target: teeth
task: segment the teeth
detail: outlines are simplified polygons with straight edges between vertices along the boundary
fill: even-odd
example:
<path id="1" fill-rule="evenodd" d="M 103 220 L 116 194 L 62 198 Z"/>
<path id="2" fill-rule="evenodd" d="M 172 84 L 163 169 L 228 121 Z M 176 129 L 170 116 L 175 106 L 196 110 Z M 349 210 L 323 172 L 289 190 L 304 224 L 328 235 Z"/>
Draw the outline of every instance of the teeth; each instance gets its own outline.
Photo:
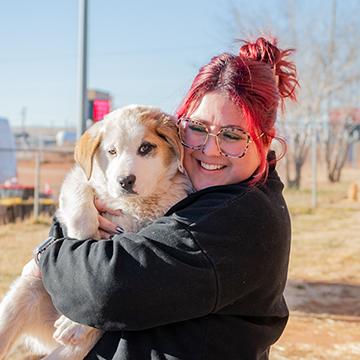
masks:
<path id="1" fill-rule="evenodd" d="M 218 170 L 224 167 L 223 165 L 208 164 L 201 161 L 200 164 L 201 162 L 201 167 L 202 167 L 208 170 Z"/>

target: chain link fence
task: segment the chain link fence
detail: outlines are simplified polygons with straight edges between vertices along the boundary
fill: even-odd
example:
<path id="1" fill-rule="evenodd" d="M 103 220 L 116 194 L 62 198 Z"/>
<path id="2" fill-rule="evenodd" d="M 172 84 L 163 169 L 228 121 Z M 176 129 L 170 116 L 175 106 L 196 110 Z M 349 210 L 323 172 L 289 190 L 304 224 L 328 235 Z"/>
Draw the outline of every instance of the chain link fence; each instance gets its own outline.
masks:
<path id="1" fill-rule="evenodd" d="M 66 174 L 74 164 L 73 157 L 73 147 L 22 148 L 14 149 L 4 148 L 0 148 L 1 167 L 0 172 L 1 183 L 0 184 L 0 224 L 22 220 L 33 215 L 36 220 L 42 212 L 50 215 L 54 215 L 57 205 L 59 192 L 63 180 Z M 13 164 L 15 158 L 15 169 Z"/>

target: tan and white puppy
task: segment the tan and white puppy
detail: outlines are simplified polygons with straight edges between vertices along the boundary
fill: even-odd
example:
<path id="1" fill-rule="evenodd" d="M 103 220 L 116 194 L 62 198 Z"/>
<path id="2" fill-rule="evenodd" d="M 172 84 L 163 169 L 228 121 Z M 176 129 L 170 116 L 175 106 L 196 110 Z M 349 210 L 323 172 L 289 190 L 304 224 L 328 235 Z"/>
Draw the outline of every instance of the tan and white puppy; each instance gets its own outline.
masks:
<path id="1" fill-rule="evenodd" d="M 68 236 L 77 239 L 100 238 L 98 230 L 98 212 L 94 205 L 94 196 L 99 197 L 110 209 L 121 209 L 122 214 L 118 216 L 105 215 L 112 221 L 119 225 L 126 231 L 136 231 L 158 217 L 163 215 L 173 205 L 185 197 L 191 190 L 191 185 L 186 176 L 182 174 L 182 157 L 183 151 L 177 135 L 177 129 L 173 118 L 158 109 L 144 106 L 132 105 L 117 110 L 107 115 L 104 120 L 94 125 L 82 135 L 75 149 L 76 165 L 65 179 L 60 194 L 58 217 L 66 227 Z M 83 359 L 101 336 L 101 331 L 75 323 L 57 313 L 39 278 L 28 276 L 21 276 L 15 282 L 0 304 L 0 360 L 4 358 L 20 335 L 27 335 L 27 341 L 34 353 L 46 354 L 45 359 Z M 54 334 L 54 323 L 57 329 Z"/>

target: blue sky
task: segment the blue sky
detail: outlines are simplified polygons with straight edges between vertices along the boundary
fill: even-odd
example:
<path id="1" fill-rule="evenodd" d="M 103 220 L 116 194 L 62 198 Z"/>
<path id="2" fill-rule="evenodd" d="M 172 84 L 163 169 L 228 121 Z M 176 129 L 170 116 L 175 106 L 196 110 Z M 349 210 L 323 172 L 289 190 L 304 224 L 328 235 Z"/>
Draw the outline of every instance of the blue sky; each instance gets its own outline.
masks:
<path id="1" fill-rule="evenodd" d="M 213 55 L 233 49 L 233 40 L 240 35 L 234 24 L 233 5 L 238 9 L 241 17 L 248 20 L 267 13 L 281 11 L 287 1 L 273 0 L 266 3 L 259 1 L 225 0 L 151 0 L 114 1 L 89 0 L 88 87 L 109 91 L 113 97 L 113 104 L 116 108 L 133 102 L 158 106 L 169 112 L 174 112 L 183 97 L 199 67 L 207 62 Z M 77 122 L 77 38 L 78 0 L 51 1 L 47 0 L 12 0 L 3 2 L 0 6 L 0 115 L 8 118 L 13 126 L 20 125 L 22 107 L 26 108 L 26 126 L 75 126 Z M 322 10 L 326 16 L 330 1 L 325 0 L 300 2 L 303 14 Z"/>

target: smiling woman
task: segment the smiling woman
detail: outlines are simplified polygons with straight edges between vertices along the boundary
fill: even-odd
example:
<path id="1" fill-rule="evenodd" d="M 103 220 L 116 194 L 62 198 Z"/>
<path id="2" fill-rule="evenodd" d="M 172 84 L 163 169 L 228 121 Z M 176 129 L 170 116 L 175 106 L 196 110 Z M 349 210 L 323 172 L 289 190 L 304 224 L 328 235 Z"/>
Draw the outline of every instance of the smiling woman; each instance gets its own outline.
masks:
<path id="1" fill-rule="evenodd" d="M 186 148 L 184 158 L 184 165 L 189 175 L 196 190 L 200 190 L 210 186 L 231 184 L 240 182 L 250 177 L 260 165 L 260 157 L 253 140 L 247 131 L 248 127 L 242 112 L 227 96 L 218 91 L 215 91 L 205 94 L 196 110 L 192 112 L 190 122 L 183 126 L 184 121 L 180 121 L 181 128 L 180 135 L 183 143 Z M 200 142 L 199 135 L 201 132 L 205 135 Z M 196 142 L 199 146 L 190 146 Z M 197 127 L 192 124 L 195 119 Z M 259 134 L 255 137 L 259 138 Z M 210 130 L 216 133 L 211 133 Z"/>
<path id="2" fill-rule="evenodd" d="M 283 103 L 284 98 L 289 97 L 295 101 L 295 89 L 298 84 L 296 77 L 295 65 L 285 59 L 294 50 L 290 49 L 283 51 L 263 38 L 259 38 L 254 44 L 249 42 L 242 46 L 238 55 L 234 55 L 225 53 L 215 57 L 208 64 L 201 68 L 177 114 L 180 119 L 180 136 L 185 147 L 185 167 L 197 190 L 211 185 L 232 184 L 252 177 L 248 183 L 254 184 L 265 179 L 268 171 L 267 153 L 272 140 L 275 136 L 275 123 L 279 102 Z M 197 132 L 199 132 L 199 120 L 203 130 L 204 137 L 201 143 L 194 139 L 194 126 L 189 126 L 181 120 L 185 118 L 197 122 Z M 232 141 L 224 141 L 223 130 L 238 128 L 238 133 L 231 132 Z M 208 129 L 218 132 L 216 137 Z M 228 135 L 229 131 L 224 132 Z"/>
<path id="3" fill-rule="evenodd" d="M 61 234 L 61 224 L 55 221 L 52 231 L 58 239 L 41 254 L 40 263 L 44 284 L 56 307 L 67 317 L 80 323 L 100 329 L 105 333 L 85 359 L 106 359 L 231 360 L 238 359 L 265 360 L 269 358 L 270 346 L 275 343 L 282 333 L 288 320 L 288 311 L 283 295 L 287 274 L 291 234 L 289 213 L 282 195 L 283 185 L 276 171 L 276 155 L 269 150 L 272 140 L 276 135 L 274 126 L 278 107 L 286 96 L 295 100 L 296 76 L 295 65 L 286 59 L 292 50 L 280 50 L 274 41 L 259 38 L 242 46 L 238 55 L 222 54 L 214 58 L 200 70 L 177 113 L 178 134 L 184 147 L 183 165 L 196 191 L 170 208 L 165 214 L 137 231 L 112 234 L 111 225 L 105 229 L 112 237 L 106 241 L 74 240 Z M 64 322 L 56 324 L 59 338 L 73 343 L 81 340 L 75 331 Z M 148 170 L 137 173 L 151 183 Z M 145 158 L 153 155 L 148 146 L 144 146 Z M 117 136 L 128 137 L 129 133 L 123 132 Z"/>

